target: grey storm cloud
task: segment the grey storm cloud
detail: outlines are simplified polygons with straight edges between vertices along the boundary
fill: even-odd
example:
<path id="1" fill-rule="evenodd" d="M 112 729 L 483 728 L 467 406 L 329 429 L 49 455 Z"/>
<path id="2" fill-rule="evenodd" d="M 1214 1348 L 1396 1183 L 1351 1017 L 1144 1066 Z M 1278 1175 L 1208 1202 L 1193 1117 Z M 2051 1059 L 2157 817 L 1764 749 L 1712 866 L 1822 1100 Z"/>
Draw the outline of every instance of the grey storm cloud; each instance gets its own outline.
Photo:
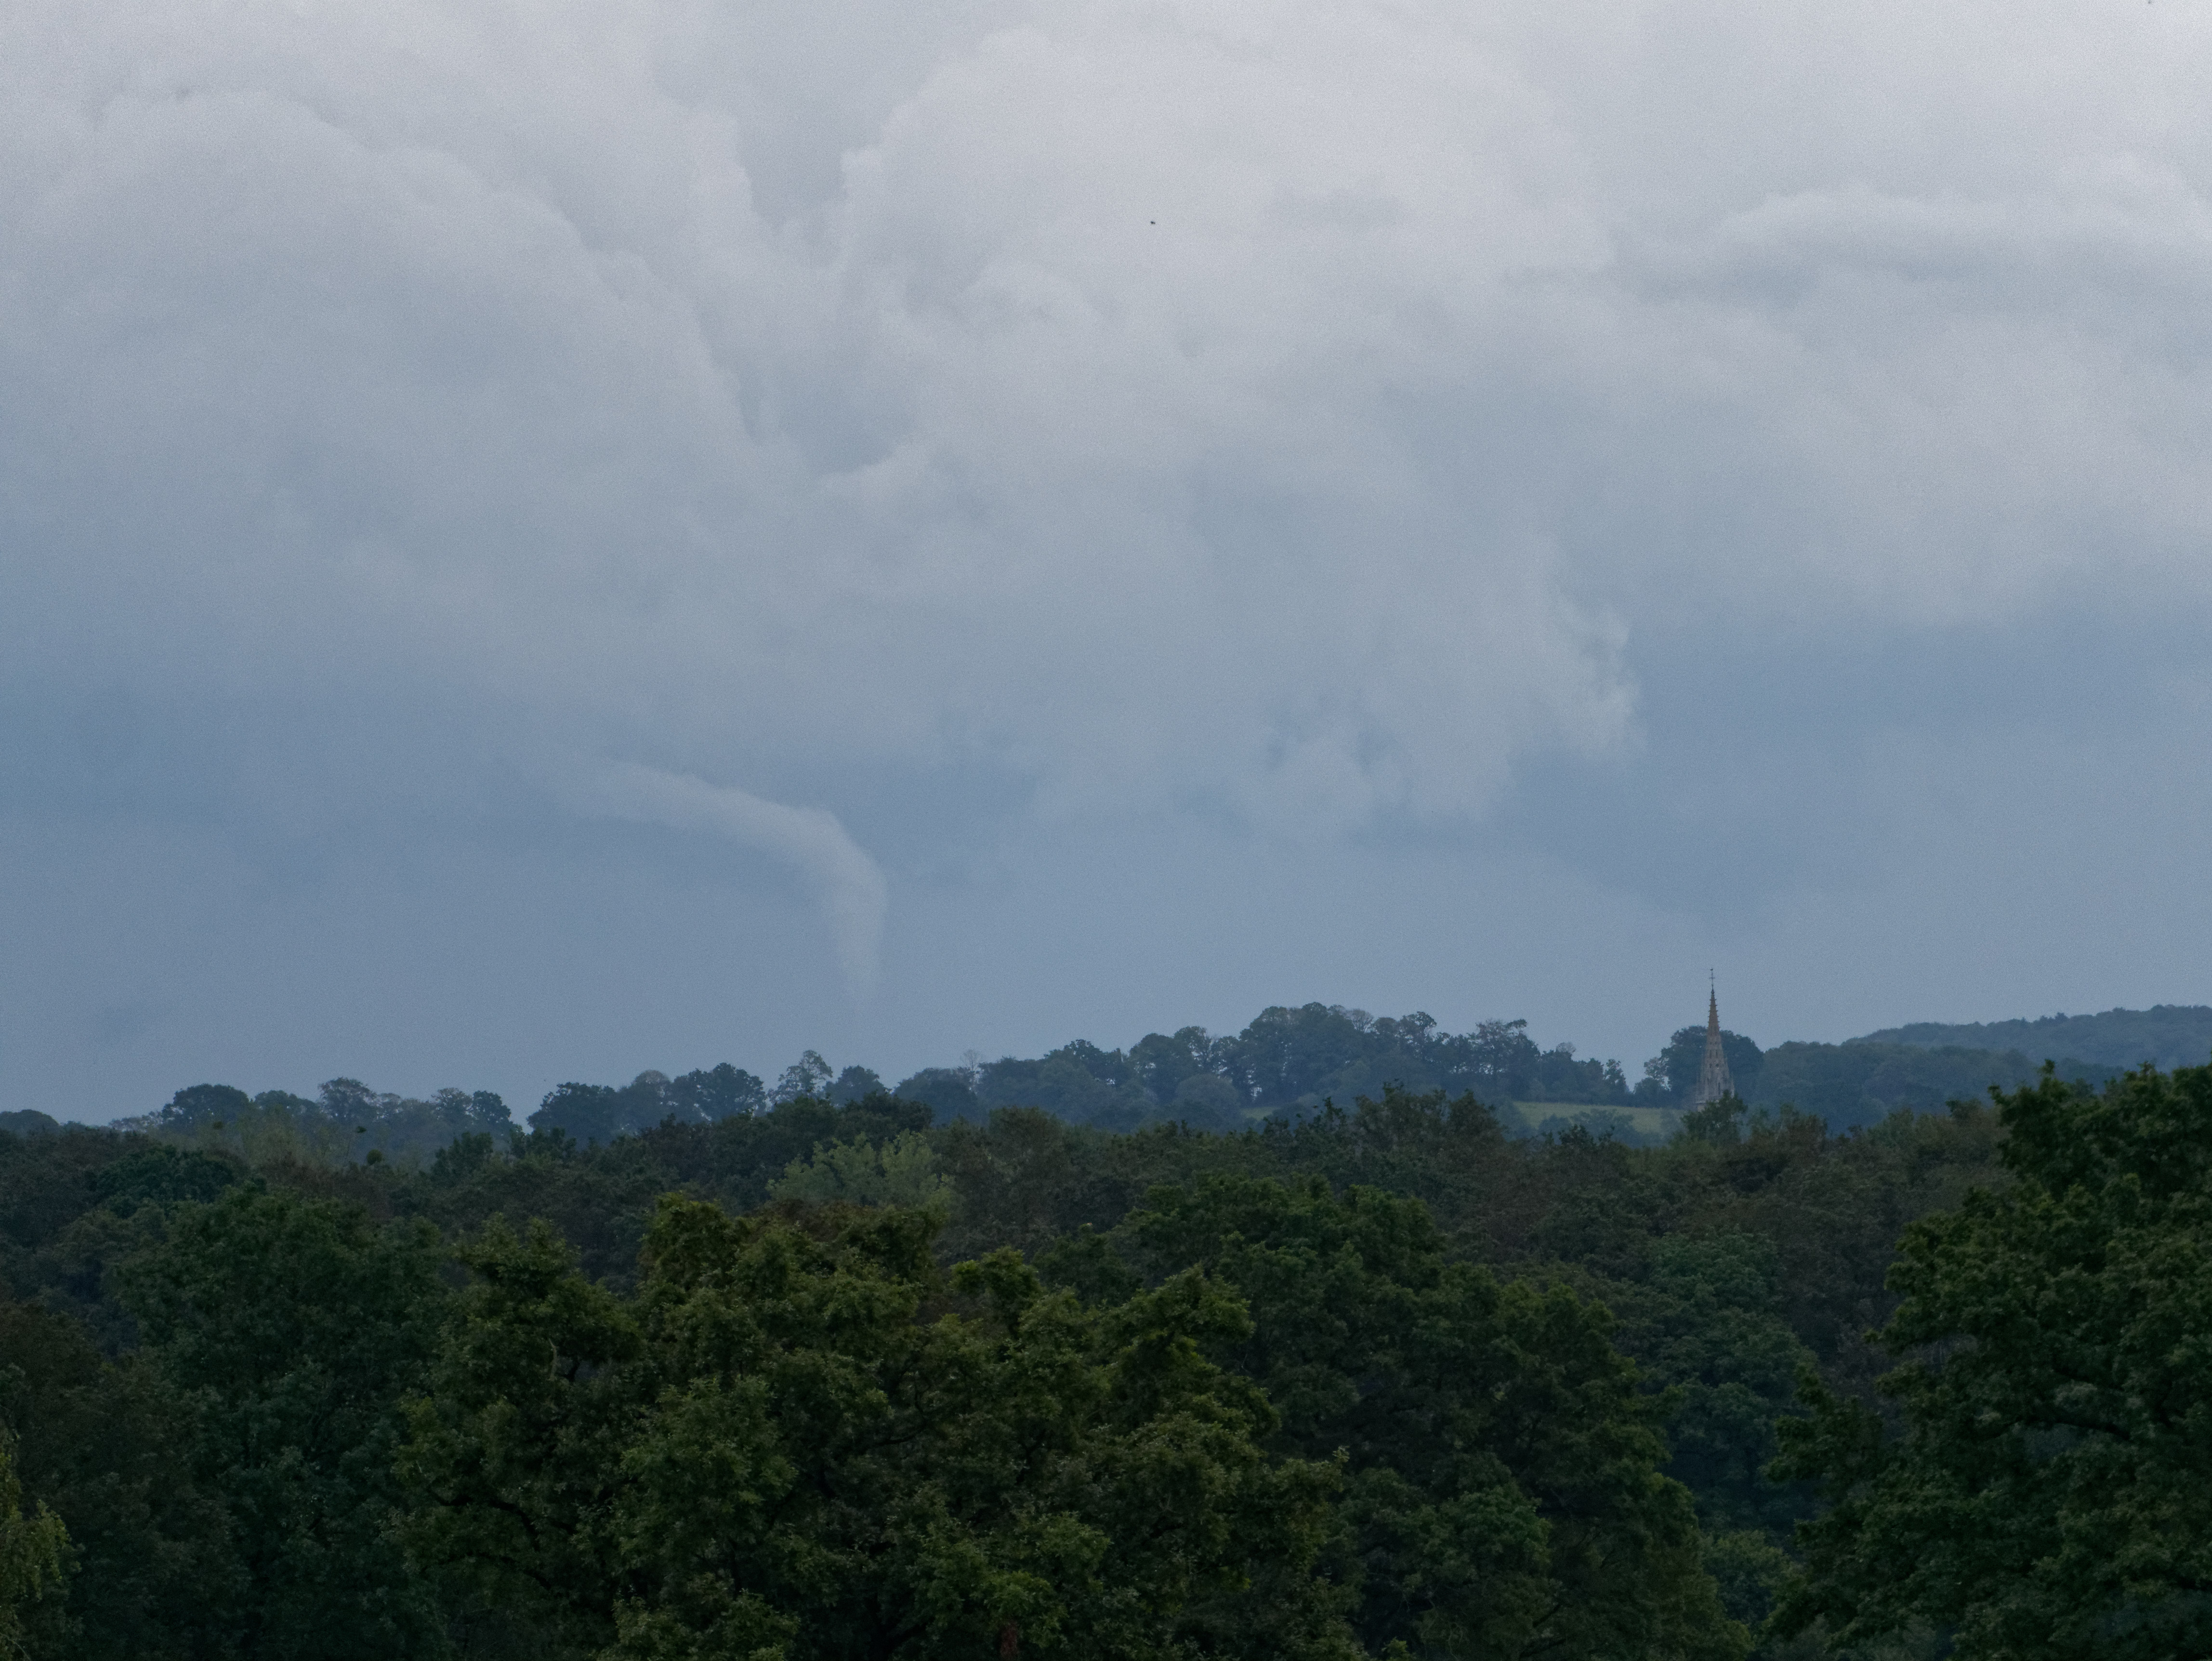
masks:
<path id="1" fill-rule="evenodd" d="M 778 5 L 70 2 L 10 7 L 0 39 L 0 677 L 23 709 L 136 699 L 233 793 L 200 814 L 311 826 L 346 793 L 445 795 L 498 759 L 557 814 L 710 830 L 788 868 L 826 910 L 836 961 L 866 983 L 902 855 L 854 777 L 1008 779 L 1033 824 L 1176 812 L 1298 847 L 1482 823 L 1531 764 L 1632 757 L 1644 739 L 1638 641 L 1696 631 L 2003 630 L 2115 593 L 2194 611 L 2207 599 L 2212 180 L 2212 15 L 2201 8 L 1869 3 L 1844 8 L 1318 0 Z M 257 765 L 294 709 L 313 761 Z M 68 797 L 68 766 L 17 749 L 17 777 Z"/>

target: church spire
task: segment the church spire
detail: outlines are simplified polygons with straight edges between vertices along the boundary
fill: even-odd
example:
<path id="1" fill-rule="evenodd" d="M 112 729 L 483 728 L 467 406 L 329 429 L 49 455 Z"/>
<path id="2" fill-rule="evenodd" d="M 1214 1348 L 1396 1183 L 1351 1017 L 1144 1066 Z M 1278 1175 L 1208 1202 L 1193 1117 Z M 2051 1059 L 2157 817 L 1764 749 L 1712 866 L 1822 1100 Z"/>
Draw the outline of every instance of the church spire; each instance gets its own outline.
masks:
<path id="1" fill-rule="evenodd" d="M 1709 1012 L 1705 1050 L 1698 1082 L 1691 1105 L 1699 1108 L 1735 1093 L 1735 1086 L 1726 1062 L 1717 1013 L 1717 987 L 1709 987 Z"/>

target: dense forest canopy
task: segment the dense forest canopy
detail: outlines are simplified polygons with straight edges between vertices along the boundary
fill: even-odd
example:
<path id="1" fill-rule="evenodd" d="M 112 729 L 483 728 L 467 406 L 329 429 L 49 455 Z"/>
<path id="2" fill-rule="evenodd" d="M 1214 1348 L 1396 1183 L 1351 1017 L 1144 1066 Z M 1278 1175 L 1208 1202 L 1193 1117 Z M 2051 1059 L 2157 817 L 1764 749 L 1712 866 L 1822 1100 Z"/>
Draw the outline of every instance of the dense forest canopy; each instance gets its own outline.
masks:
<path id="1" fill-rule="evenodd" d="M 9 1524 L 68 1575 L 28 1570 L 15 1603 L 33 1653 L 63 1655 L 1113 1655 L 1722 1656 L 1928 1653 L 1947 1612 L 1900 1602 L 1881 1632 L 1838 1611 L 1834 1588 L 1863 1569 L 1843 1523 L 1865 1481 L 1826 1428 L 1850 1411 L 1849 1449 L 1883 1444 L 1885 1353 L 1865 1336 L 1900 1309 L 1887 1277 L 1915 1220 L 1976 1214 L 1970 1191 L 2021 1192 L 2022 1102 L 2127 1122 L 2140 1080 L 2106 1098 L 2055 1080 L 1992 1108 L 1972 1104 L 1834 1135 L 1819 1119 L 1723 1103 L 1656 1148 L 1567 1132 L 1514 1138 L 1474 1097 L 1400 1092 L 1224 1135 L 1170 1123 L 1117 1135 L 1020 1107 L 950 1123 L 883 1091 L 843 1104 L 813 1094 L 585 1145 L 558 1129 L 461 1129 L 430 1159 L 352 1159 L 343 1145 L 234 1150 L 210 1116 L 196 1144 L 139 1129 L 0 1137 L 0 1407 L 21 1488 Z M 1907 1476 L 1933 1459 L 1923 1428 L 1894 1458 Z M 1769 1475 L 1790 1422 L 1814 1427 L 1790 1448 L 1791 1480 Z"/>
<path id="2" fill-rule="evenodd" d="M 94 1129 L 19 1113 L 0 1134 L 0 1640 L 32 1657 L 922 1657 L 1717 1658 L 2165 1656 L 2212 1652 L 2200 1603 L 2212 1561 L 2199 1347 L 2212 1322 L 2212 1068 L 2033 1081 L 1865 1119 L 1887 1067 L 1919 1089 L 1980 1076 L 1990 1053 L 1889 1043 L 1729 1048 L 1745 1096 L 1682 1114 L 1656 1142 L 1559 1118 L 1534 1135 L 1511 1098 L 1399 1086 L 1201 1128 L 1194 1079 L 1278 1093 L 1386 1056 L 1514 1073 L 1535 1048 L 1516 1022 L 1466 1036 L 1321 1007 L 1272 1013 L 1228 1043 L 1200 1034 L 950 1071 L 972 1095 L 955 1115 L 810 1053 L 769 1084 L 733 1067 L 552 1092 L 526 1129 L 488 1092 L 403 1098 L 337 1079 L 313 1098 L 196 1085 L 135 1123 Z M 1140 1121 L 1121 1131 L 1020 1101 L 1073 1068 Z M 1679 1090 L 1680 1033 L 1627 1098 Z M 1835 1112 L 1759 1104 L 1784 1088 Z"/>
<path id="3" fill-rule="evenodd" d="M 2212 1654 L 2212 1067 L 2128 1074 L 2099 1096 L 2051 1079 L 2007 1100 L 1998 1158 L 2008 1177 L 1907 1227 L 1888 1287 L 1900 1299 L 1876 1342 L 1904 1363 L 1881 1380 L 1875 1405 L 1808 1378 L 1809 1417 L 1784 1420 L 1776 1476 L 1817 1482 L 1822 1505 L 1798 1535 L 1806 1561 L 1772 1627 L 1777 1639 L 1817 1630 L 1854 1646 L 1911 1630 L 1947 1635 L 1958 1654 L 2056 1661 L 2086 1656 L 2142 1661 Z"/>

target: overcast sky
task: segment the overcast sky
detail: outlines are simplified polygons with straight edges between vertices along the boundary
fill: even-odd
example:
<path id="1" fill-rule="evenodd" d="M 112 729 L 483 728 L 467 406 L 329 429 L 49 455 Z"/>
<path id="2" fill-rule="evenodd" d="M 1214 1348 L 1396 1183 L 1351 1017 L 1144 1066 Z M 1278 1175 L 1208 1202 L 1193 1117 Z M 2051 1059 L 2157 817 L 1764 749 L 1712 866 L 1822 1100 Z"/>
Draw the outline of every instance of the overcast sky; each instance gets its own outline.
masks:
<path id="1" fill-rule="evenodd" d="M 523 1112 L 552 1084 L 734 1062 L 769 1077 L 807 1045 L 895 1078 L 922 1064 L 1244 1020 L 1277 1001 L 1510 1018 L 1636 1068 L 1719 983 L 1727 1023 L 1767 1043 L 1890 1025 L 2211 1000 L 2212 0 L 1856 0 L 1850 6 L 1649 0 L 21 0 L 0 12 L 0 1100 L 90 1120 L 155 1107 L 181 1084 L 496 1088 Z"/>

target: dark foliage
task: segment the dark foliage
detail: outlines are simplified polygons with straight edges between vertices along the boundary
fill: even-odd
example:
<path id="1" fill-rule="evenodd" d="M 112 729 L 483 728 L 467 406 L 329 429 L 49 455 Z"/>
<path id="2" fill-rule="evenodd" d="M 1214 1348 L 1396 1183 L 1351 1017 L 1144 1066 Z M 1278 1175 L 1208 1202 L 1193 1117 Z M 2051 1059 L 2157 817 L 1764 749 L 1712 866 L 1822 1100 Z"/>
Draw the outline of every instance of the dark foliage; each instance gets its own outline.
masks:
<path id="1" fill-rule="evenodd" d="M 2212 1067 L 2162 1074 L 2146 1068 L 2098 1094 L 2051 1075 L 2002 1098 L 2001 1159 L 2014 1180 L 1909 1226 L 1889 1281 L 1902 1299 L 1879 1341 L 1901 1364 L 1879 1382 L 1888 1413 L 1851 1400 L 1808 1372 L 1809 1419 L 1784 1424 L 1784 1473 L 1820 1483 L 1827 1507 L 1801 1530 L 1808 1562 L 1778 1616 L 1783 1632 L 1820 1629 L 1855 1646 L 1919 1629 L 1947 1634 L 1960 1657 L 2047 1661 L 2086 1655 L 2141 1660 L 2212 1652 L 2212 1404 L 2204 1354 L 2212 1327 Z"/>
<path id="2" fill-rule="evenodd" d="M 1118 1054 L 1072 1045 L 1023 1077 L 1112 1098 L 1133 1131 L 984 1101 L 989 1066 L 936 1080 L 959 1114 L 879 1091 L 785 1097 L 730 1068 L 563 1098 L 659 1110 L 582 1135 L 542 1110 L 527 1135 L 455 1091 L 456 1129 L 434 1149 L 375 1163 L 276 1124 L 330 1125 L 399 1100 L 335 1080 L 316 1101 L 183 1092 L 170 1123 L 0 1138 L 0 1415 L 17 1440 L 25 1507 L 46 1506 L 70 1538 L 66 1590 L 23 1604 L 25 1641 L 53 1656 L 1004 1654 L 1536 1657 L 1736 1655 L 1776 1596 L 1823 1474 L 1764 1477 L 1800 1374 L 1820 1380 L 1815 1423 L 1872 1402 L 1899 1232 L 2013 1180 L 1998 1116 L 1977 1105 L 1837 1132 L 1819 1116 L 1729 1103 L 1663 1147 L 1637 1147 L 1579 1125 L 1516 1139 L 1477 1092 L 1395 1086 L 1255 1117 L 1260 1095 L 1419 1058 L 1522 1088 L 1531 1045 L 1510 1022 L 1461 1038 L 1315 1007 L 1223 1043 L 1193 1028 Z M 924 1196 L 908 1210 L 807 1202 L 872 1182 Z M 786 1079 L 836 1092 L 869 1080 L 815 1058 Z"/>
<path id="3" fill-rule="evenodd" d="M 726 1063 L 674 1078 L 648 1069 L 622 1087 L 565 1082 L 550 1093 L 528 1121 L 533 1131 L 559 1131 L 584 1143 L 605 1143 L 665 1123 L 707 1125 L 735 1116 L 757 1115 L 769 1106 L 766 1088 L 756 1075 Z"/>
<path id="4" fill-rule="evenodd" d="M 1785 1104 L 1822 1118 L 1837 1129 L 1874 1123 L 1896 1111 L 1938 1112 L 1951 1098 L 1980 1099 L 1991 1086 L 2009 1089 L 2033 1081 L 2039 1067 L 2021 1053 L 1856 1041 L 1842 1044 L 1786 1043 L 1765 1054 L 1757 1080 L 1747 1086 L 1739 1078 L 1739 1092 L 1753 1104 L 1778 1108 Z M 2062 1068 L 2063 1076 L 2104 1082 L 2118 1069 L 2069 1062 Z"/>
<path id="5" fill-rule="evenodd" d="M 2055 1014 L 2037 1019 L 1960 1025 L 1920 1023 L 1869 1033 L 1861 1041 L 1932 1048 L 1952 1047 L 2021 1052 L 2038 1061 L 2057 1061 L 2061 1077 L 2074 1078 L 2075 1070 L 2062 1058 L 2076 1057 L 2081 1066 L 2124 1070 L 2148 1063 L 2166 1068 L 2201 1065 L 2212 1055 L 2212 1006 L 2157 1006 L 2147 1010 L 2114 1009 L 2089 1016 Z"/>

